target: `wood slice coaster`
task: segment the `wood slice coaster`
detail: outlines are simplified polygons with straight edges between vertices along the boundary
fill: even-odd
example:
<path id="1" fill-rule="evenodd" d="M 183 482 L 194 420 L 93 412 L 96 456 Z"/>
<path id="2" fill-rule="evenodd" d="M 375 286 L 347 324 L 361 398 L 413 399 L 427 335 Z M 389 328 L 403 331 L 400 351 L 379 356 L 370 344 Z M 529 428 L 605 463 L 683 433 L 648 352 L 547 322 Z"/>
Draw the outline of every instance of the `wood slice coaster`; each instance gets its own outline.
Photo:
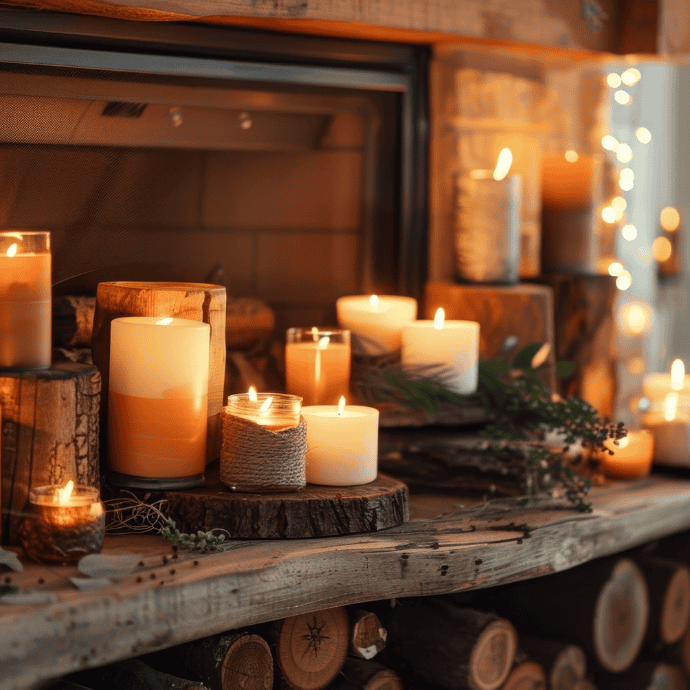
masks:
<path id="1" fill-rule="evenodd" d="M 546 690 L 547 684 L 546 674 L 542 666 L 536 662 L 528 661 L 524 661 L 513 668 L 500 690 Z"/>
<path id="2" fill-rule="evenodd" d="M 254 494 L 229 492 L 220 482 L 218 464 L 214 463 L 206 469 L 206 484 L 205 488 L 181 491 L 135 492 L 149 503 L 162 498 L 168 501 L 167 513 L 176 523 L 178 529 L 184 533 L 195 533 L 199 530 L 206 531 L 216 528 L 226 530 L 232 539 L 290 539 L 335 536 L 377 531 L 401 525 L 409 520 L 408 489 L 404 483 L 381 473 L 374 482 L 362 485 L 342 487 L 308 485 L 305 489 L 295 492 Z M 110 497 L 126 496 L 116 489 L 109 488 Z"/>

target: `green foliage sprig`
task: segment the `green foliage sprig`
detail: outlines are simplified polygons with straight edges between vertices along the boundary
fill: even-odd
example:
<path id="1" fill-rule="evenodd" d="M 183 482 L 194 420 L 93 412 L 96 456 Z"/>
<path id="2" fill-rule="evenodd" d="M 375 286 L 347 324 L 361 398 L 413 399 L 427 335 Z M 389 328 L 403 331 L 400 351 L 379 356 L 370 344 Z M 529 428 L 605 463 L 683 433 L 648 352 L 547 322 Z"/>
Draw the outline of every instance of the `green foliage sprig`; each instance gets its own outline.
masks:
<path id="1" fill-rule="evenodd" d="M 595 451 L 605 451 L 604 441 L 608 439 L 620 440 L 627 434 L 622 423 L 614 425 L 600 419 L 595 408 L 578 398 L 561 399 L 552 395 L 538 374 L 549 356 L 548 345 L 532 344 L 519 351 L 510 359 L 509 355 L 514 348 L 514 339 L 508 338 L 498 358 L 480 362 L 477 391 L 470 395 L 462 395 L 447 389 L 449 372 L 442 367 L 409 370 L 389 362 L 362 370 L 356 380 L 358 392 L 372 403 L 392 402 L 433 418 L 442 413 L 454 413 L 460 422 L 467 420 L 469 411 L 480 409 L 485 425 L 479 434 L 485 439 L 481 449 L 501 456 L 525 461 L 528 499 L 545 493 L 555 497 L 564 497 L 580 510 L 590 511 L 591 507 L 585 498 L 592 482 L 589 478 L 577 475 L 572 457 L 590 457 Z M 572 374 L 573 364 L 561 361 L 557 366 L 557 375 L 563 377 Z"/>

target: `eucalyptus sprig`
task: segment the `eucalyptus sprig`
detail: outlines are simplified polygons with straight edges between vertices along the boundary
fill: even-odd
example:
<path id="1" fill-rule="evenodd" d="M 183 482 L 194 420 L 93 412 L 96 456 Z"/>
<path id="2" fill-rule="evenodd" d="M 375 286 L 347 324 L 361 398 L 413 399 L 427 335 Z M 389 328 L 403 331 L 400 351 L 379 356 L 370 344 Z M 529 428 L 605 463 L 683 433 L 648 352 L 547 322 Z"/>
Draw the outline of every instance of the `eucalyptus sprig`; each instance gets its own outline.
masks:
<path id="1" fill-rule="evenodd" d="M 183 533 L 177 527 L 175 521 L 170 518 L 166 518 L 167 526 L 160 529 L 160 534 L 171 541 L 175 544 L 179 544 L 193 550 L 197 549 L 202 550 L 215 550 L 225 542 L 226 534 L 221 533 L 225 530 L 214 529 L 207 531 L 198 530 L 196 534 L 190 533 Z M 219 534 L 215 533 L 222 532 Z"/>

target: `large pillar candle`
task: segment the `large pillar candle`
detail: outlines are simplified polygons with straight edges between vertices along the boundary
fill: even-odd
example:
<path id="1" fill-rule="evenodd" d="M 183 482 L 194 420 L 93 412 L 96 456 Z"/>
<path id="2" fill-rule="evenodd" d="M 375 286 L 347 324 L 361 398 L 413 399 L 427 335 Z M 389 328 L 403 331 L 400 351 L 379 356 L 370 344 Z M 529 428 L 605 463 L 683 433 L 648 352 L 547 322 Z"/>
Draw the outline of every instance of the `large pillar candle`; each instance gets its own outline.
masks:
<path id="1" fill-rule="evenodd" d="M 30 231 L 0 232 L 0 368 L 48 369 L 51 363 L 51 270 L 50 233 Z"/>
<path id="2" fill-rule="evenodd" d="M 336 404 L 343 393 L 349 391 L 351 363 L 350 332 L 346 330 L 326 330 L 299 328 L 292 328 L 287 331 L 285 362 L 286 388 L 288 393 L 302 397 L 304 405 Z"/>
<path id="3" fill-rule="evenodd" d="M 413 298 L 401 296 L 348 296 L 339 298 L 336 302 L 338 320 L 340 325 L 351 332 L 357 339 L 357 344 L 363 354 L 373 356 L 389 354 L 398 351 L 401 346 L 401 334 L 404 326 L 415 319 L 417 314 L 417 301 Z"/>
<path id="4" fill-rule="evenodd" d="M 112 320 L 111 328 L 108 434 L 110 482 L 122 486 L 168 488 L 183 488 L 202 484 L 205 463 L 208 387 L 210 326 L 202 322 L 175 318 L 145 317 L 125 317 Z"/>
<path id="5" fill-rule="evenodd" d="M 375 480 L 377 476 L 378 458 L 378 433 L 379 411 L 373 408 L 361 406 L 345 406 L 345 401 L 342 397 L 340 405 L 302 407 L 302 413 L 307 425 L 306 479 L 308 483 L 320 485 L 345 486 L 364 484 Z"/>
<path id="6" fill-rule="evenodd" d="M 476 392 L 478 379 L 479 323 L 470 321 L 445 320 L 443 309 L 438 309 L 435 320 L 421 320 L 408 324 L 404 329 L 402 335 L 402 352 L 401 361 L 403 368 L 408 369 L 411 374 L 425 375 L 425 370 L 434 369 L 433 374 L 440 373 L 443 377 L 443 382 L 449 390 L 466 395 Z"/>

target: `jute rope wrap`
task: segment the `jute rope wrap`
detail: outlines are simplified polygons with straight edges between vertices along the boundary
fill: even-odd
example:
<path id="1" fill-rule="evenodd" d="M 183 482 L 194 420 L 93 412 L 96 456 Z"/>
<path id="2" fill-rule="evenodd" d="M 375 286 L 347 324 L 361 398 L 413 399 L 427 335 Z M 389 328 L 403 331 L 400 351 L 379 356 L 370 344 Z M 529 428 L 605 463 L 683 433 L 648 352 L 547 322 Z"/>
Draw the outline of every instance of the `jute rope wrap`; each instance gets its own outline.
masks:
<path id="1" fill-rule="evenodd" d="M 255 423 L 233 415 L 223 409 L 221 413 L 222 431 L 222 442 L 220 460 L 220 477 L 223 484 L 234 491 L 255 492 L 284 491 L 297 490 L 306 486 L 305 456 L 307 448 L 306 423 L 302 417 L 298 426 L 275 432 Z"/>

